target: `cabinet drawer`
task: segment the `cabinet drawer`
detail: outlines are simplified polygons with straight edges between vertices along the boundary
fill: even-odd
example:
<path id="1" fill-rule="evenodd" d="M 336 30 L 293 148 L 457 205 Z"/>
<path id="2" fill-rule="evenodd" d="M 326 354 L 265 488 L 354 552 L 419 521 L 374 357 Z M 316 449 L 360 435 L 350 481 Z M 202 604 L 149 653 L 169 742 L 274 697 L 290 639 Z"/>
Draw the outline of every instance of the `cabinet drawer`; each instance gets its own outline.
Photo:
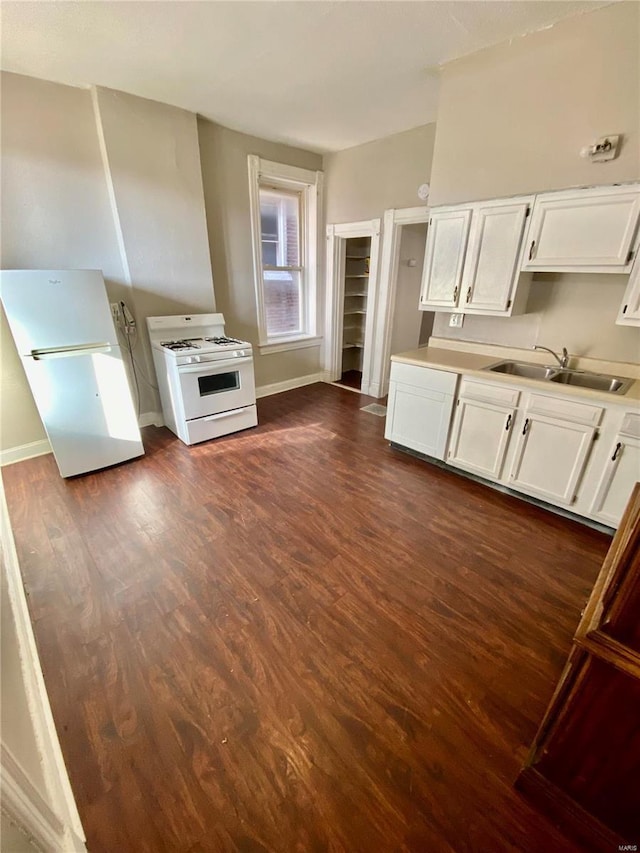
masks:
<path id="1" fill-rule="evenodd" d="M 627 436 L 635 437 L 640 439 L 640 413 L 626 413 L 625 415 L 620 429 L 620 433 Z"/>
<path id="2" fill-rule="evenodd" d="M 513 407 L 517 405 L 520 395 L 519 391 L 507 385 L 489 383 L 471 378 L 463 377 L 459 394 L 466 399 L 476 400 L 502 406 Z"/>
<path id="3" fill-rule="evenodd" d="M 584 403 L 562 398 L 548 396 L 540 394 L 530 394 L 525 401 L 527 413 L 536 414 L 577 423 L 581 423 L 592 426 L 598 426 L 603 413 L 603 407 Z"/>
<path id="4" fill-rule="evenodd" d="M 454 395 L 457 383 L 458 374 L 399 362 L 392 362 L 390 380 L 399 383 L 409 385 L 426 390 L 439 391 L 445 394 Z"/>
<path id="5" fill-rule="evenodd" d="M 257 425 L 257 407 L 253 405 L 212 416 L 201 418 L 186 422 L 187 440 L 190 445 L 252 427 Z"/>

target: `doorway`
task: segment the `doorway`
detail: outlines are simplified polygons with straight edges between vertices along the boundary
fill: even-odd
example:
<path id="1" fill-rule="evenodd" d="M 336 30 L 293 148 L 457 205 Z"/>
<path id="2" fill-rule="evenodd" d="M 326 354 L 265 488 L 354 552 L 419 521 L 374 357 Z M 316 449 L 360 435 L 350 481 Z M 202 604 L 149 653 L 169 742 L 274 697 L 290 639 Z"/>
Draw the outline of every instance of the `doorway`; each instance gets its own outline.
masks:
<path id="1" fill-rule="evenodd" d="M 373 330 L 375 313 L 380 220 L 360 222 L 327 226 L 328 247 L 327 264 L 327 317 L 325 369 L 332 381 L 348 389 L 363 393 L 369 393 L 371 364 L 373 359 Z"/>
<path id="2" fill-rule="evenodd" d="M 402 209 L 385 210 L 379 281 L 376 304 L 376 314 L 373 326 L 374 341 L 368 394 L 380 398 L 388 393 L 391 355 L 426 345 L 431 334 L 434 316 L 433 312 L 424 312 L 419 309 L 420 293 L 429 216 L 429 210 L 426 206 Z"/>

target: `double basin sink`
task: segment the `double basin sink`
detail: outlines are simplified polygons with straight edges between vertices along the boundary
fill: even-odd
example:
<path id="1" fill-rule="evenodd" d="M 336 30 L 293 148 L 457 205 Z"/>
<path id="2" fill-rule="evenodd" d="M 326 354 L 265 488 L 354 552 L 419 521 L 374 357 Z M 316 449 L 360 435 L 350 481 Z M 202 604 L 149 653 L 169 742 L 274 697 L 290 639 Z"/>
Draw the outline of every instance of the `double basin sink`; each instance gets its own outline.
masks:
<path id="1" fill-rule="evenodd" d="M 552 366 L 543 366 L 525 362 L 503 361 L 484 368 L 486 371 L 539 380 L 615 394 L 624 394 L 633 382 L 633 379 L 594 373 Z"/>

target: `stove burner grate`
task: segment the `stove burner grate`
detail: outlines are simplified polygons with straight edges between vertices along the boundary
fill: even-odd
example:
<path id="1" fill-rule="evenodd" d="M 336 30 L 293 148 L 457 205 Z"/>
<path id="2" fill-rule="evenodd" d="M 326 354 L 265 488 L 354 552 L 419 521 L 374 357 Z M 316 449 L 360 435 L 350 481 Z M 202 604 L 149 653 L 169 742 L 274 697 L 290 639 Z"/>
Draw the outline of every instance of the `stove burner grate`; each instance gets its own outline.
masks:
<path id="1" fill-rule="evenodd" d="M 237 339 L 224 336 L 218 336 L 214 337 L 206 337 L 203 339 L 207 342 L 213 343 L 217 345 L 242 344 L 243 342 Z"/>
<path id="2" fill-rule="evenodd" d="M 161 341 L 161 346 L 173 351 L 178 351 L 186 349 L 200 348 L 200 345 L 195 343 L 194 340 L 184 339 L 186 340 Z"/>

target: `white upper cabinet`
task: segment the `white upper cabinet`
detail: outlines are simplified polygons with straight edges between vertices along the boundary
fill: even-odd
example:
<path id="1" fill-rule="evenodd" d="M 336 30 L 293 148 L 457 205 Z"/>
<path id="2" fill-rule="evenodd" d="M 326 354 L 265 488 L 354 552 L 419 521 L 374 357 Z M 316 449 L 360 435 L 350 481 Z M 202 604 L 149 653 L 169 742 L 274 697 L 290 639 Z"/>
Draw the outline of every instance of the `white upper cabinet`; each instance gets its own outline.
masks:
<path id="1" fill-rule="evenodd" d="M 640 326 L 640 262 L 636 257 L 629 280 L 628 284 L 623 297 L 616 323 L 620 325 L 633 325 Z"/>
<path id="2" fill-rule="evenodd" d="M 629 272 L 640 215 L 640 185 L 612 186 L 536 195 L 522 267 L 523 271 L 538 271 Z"/>
<path id="3" fill-rule="evenodd" d="M 420 303 L 421 308 L 449 310 L 457 307 L 460 293 L 464 261 L 472 213 L 471 206 L 435 209 L 430 216 L 426 245 Z"/>
<path id="4" fill-rule="evenodd" d="M 505 315 L 512 314 L 515 293 L 520 277 L 521 256 L 528 212 L 533 202 L 533 197 L 522 197 L 504 200 L 495 200 L 456 207 L 436 209 L 431 214 L 427 236 L 420 306 L 423 310 L 456 310 L 466 313 Z"/>
<path id="5" fill-rule="evenodd" d="M 521 253 L 527 215 L 533 202 L 533 197 L 480 203 L 474 206 L 471 230 L 463 275 L 460 309 L 466 313 L 505 313 L 511 306 L 520 273 Z"/>

